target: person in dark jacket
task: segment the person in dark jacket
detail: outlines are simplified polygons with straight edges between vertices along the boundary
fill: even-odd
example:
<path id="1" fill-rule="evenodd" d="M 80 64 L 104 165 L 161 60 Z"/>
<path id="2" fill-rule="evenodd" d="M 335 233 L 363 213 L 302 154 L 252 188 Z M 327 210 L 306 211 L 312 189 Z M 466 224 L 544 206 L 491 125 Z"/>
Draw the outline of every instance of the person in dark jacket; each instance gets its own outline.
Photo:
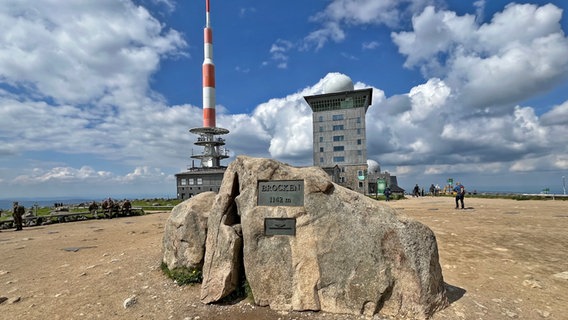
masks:
<path id="1" fill-rule="evenodd" d="M 16 231 L 20 231 L 23 230 L 23 224 L 22 217 L 25 212 L 25 208 L 17 203 L 19 202 L 14 202 L 13 207 L 13 216 L 14 222 L 16 229 Z"/>

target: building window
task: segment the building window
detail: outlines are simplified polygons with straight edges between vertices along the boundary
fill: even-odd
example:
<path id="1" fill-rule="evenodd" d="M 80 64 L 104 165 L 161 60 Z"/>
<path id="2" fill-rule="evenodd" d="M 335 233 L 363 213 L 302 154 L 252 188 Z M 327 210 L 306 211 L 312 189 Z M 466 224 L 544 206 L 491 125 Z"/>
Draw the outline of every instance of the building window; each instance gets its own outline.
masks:
<path id="1" fill-rule="evenodd" d="M 321 132 L 325 131 L 323 130 L 323 126 L 320 126 L 319 129 L 320 133 Z"/>
<path id="2" fill-rule="evenodd" d="M 322 147 L 320 147 L 320 152 L 324 152 L 324 148 Z"/>
<path id="3" fill-rule="evenodd" d="M 344 151 L 344 146 L 334 146 L 333 149 L 334 152 Z"/>
<path id="4" fill-rule="evenodd" d="M 361 123 L 361 117 L 357 117 L 356 123 L 359 123 L 357 124 Z"/>
<path id="5" fill-rule="evenodd" d="M 321 137 L 319 137 L 319 141 L 320 143 L 323 142 L 323 136 Z"/>
<path id="6" fill-rule="evenodd" d="M 333 161 L 337 163 L 338 162 L 343 162 L 345 161 L 344 156 L 336 156 L 338 157 L 333 157 Z"/>
<path id="7" fill-rule="evenodd" d="M 362 150 L 357 150 L 357 155 L 362 155 Z"/>
<path id="8" fill-rule="evenodd" d="M 332 115 L 332 120 L 335 121 L 339 121 L 344 120 L 344 116 L 341 114 L 337 115 Z"/>
<path id="9" fill-rule="evenodd" d="M 340 183 L 345 183 L 345 177 L 340 177 Z"/>
<path id="10" fill-rule="evenodd" d="M 203 182 L 202 178 L 197 178 L 197 183 L 198 185 L 202 185 L 203 183 Z"/>
<path id="11" fill-rule="evenodd" d="M 322 157 L 320 157 L 320 163 L 323 163 L 324 162 L 324 158 Z"/>
<path id="12" fill-rule="evenodd" d="M 339 131 L 344 130 L 344 125 L 334 125 L 333 127 L 333 131 Z"/>
<path id="13" fill-rule="evenodd" d="M 363 182 L 360 181 L 359 184 L 359 188 L 363 188 Z"/>
<path id="14" fill-rule="evenodd" d="M 320 115 L 318 119 L 320 121 L 318 122 L 323 122 L 323 116 Z"/>
<path id="15" fill-rule="evenodd" d="M 186 178 L 182 178 L 181 181 L 181 185 L 183 186 L 187 185 L 187 179 Z"/>
<path id="16" fill-rule="evenodd" d="M 361 145 L 362 144 L 362 140 L 361 139 L 357 139 L 357 145 Z"/>
<path id="17" fill-rule="evenodd" d="M 189 185 L 194 185 L 195 183 L 195 182 L 194 178 L 190 178 L 189 181 Z"/>
<path id="18" fill-rule="evenodd" d="M 344 136 L 333 136 L 333 141 L 344 141 Z"/>
<path id="19" fill-rule="evenodd" d="M 357 128 L 357 134 L 360 135 L 361 133 L 361 128 Z"/>

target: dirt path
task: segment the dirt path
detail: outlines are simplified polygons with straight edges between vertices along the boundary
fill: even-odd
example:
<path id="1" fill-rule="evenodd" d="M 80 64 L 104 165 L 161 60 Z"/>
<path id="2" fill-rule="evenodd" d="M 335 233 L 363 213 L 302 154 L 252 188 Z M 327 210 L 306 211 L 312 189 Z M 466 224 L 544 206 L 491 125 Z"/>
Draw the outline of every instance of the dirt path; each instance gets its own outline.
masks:
<path id="1" fill-rule="evenodd" d="M 21 232 L 3 230 L 0 235 L 0 319 L 275 319 L 365 319 L 355 316 L 318 313 L 278 312 L 254 306 L 247 300 L 234 305 L 204 305 L 199 302 L 199 286 L 179 287 L 163 275 L 159 267 L 161 259 L 161 244 L 164 224 L 170 213 L 164 212 L 138 217 L 132 217 L 109 220 L 93 220 L 28 228 Z M 424 223 L 434 230 L 437 237 L 444 279 L 450 286 L 451 306 L 434 316 L 433 320 L 460 319 L 566 319 L 568 310 L 568 201 L 530 201 L 466 199 L 467 210 L 454 210 L 451 198 L 424 198 L 389 202 L 391 206 Z M 136 297 L 136 304 L 124 309 L 123 302 L 130 297 Z"/>

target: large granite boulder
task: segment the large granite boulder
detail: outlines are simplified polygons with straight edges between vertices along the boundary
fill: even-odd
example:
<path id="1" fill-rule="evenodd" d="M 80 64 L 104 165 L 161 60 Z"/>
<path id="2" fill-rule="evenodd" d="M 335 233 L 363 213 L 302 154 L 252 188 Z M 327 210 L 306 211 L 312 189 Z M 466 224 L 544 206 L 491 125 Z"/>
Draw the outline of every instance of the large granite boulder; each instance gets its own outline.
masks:
<path id="1" fill-rule="evenodd" d="M 325 172 L 317 167 L 295 168 L 273 160 L 239 156 L 226 170 L 222 185 L 209 214 L 201 298 L 204 303 L 216 302 L 232 292 L 242 278 L 246 276 L 257 304 L 279 310 L 320 310 L 328 312 L 372 315 L 378 313 L 419 318 L 426 318 L 447 305 L 444 284 L 438 257 L 436 238 L 429 228 L 400 214 L 389 206 L 332 183 Z M 267 233 L 265 223 L 281 218 L 294 223 L 292 233 L 277 234 Z M 259 201 L 259 196 L 267 193 L 258 187 L 265 182 L 275 184 L 282 182 L 283 187 L 274 192 L 275 197 Z M 292 189 L 295 196 L 301 193 L 301 199 L 288 202 L 284 194 Z M 299 193 L 296 187 L 286 188 L 289 181 L 303 184 Z"/>
<path id="2" fill-rule="evenodd" d="M 162 245 L 163 261 L 170 270 L 181 267 L 192 269 L 197 268 L 202 269 L 205 253 L 205 244 L 207 233 L 207 223 L 209 214 L 216 195 L 216 192 L 204 192 L 184 201 L 173 208 L 170 216 L 166 223 Z"/>

